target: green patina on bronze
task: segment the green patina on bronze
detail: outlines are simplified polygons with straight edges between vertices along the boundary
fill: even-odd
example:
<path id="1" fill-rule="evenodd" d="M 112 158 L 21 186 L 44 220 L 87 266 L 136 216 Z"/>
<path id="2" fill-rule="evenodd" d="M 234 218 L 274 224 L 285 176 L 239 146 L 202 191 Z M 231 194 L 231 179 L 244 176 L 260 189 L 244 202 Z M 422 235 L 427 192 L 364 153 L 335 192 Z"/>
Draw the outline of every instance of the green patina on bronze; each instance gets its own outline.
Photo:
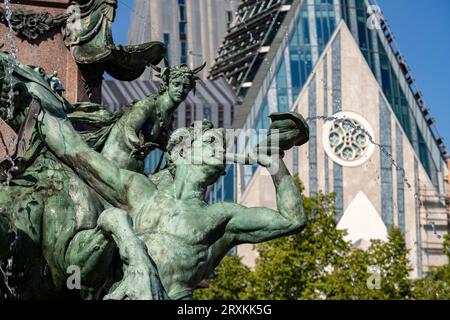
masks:
<path id="1" fill-rule="evenodd" d="M 202 70 L 205 64 L 193 70 L 184 65 L 165 68 L 161 71 L 162 85 L 159 92 L 141 100 L 135 100 L 129 110 L 111 113 L 104 107 L 90 102 L 77 104 L 68 113 L 68 117 L 74 126 L 79 129 L 86 141 L 91 147 L 100 152 L 108 159 L 115 162 L 121 168 L 143 173 L 143 159 L 150 152 L 156 148 L 165 151 L 172 129 L 173 115 L 180 104 L 184 101 L 191 90 L 195 90 L 196 74 Z"/>
<path id="2" fill-rule="evenodd" d="M 158 94 L 133 103 L 132 107 L 124 113 L 112 114 L 100 106 L 90 103 L 71 105 L 59 94 L 43 70 L 36 67 L 16 64 L 12 80 L 7 78 L 4 73 L 7 56 L 0 52 L 0 76 L 3 88 L 13 81 L 17 96 L 15 100 L 14 117 L 8 124 L 18 133 L 21 152 L 10 154 L 10 159 L 2 159 L 2 180 L 10 183 L 0 185 L 0 259 L 4 262 L 12 256 L 12 274 L 7 280 L 7 288 L 15 288 L 19 298 L 57 298 L 114 299 L 189 299 L 197 285 L 210 274 L 231 248 L 242 243 L 257 243 L 302 231 L 306 223 L 302 198 L 282 159 L 283 151 L 306 142 L 309 136 L 308 126 L 300 115 L 293 113 L 272 115 L 272 129 L 268 136 L 269 145 L 259 144 L 250 155 L 226 154 L 221 140 L 211 136 L 223 136 L 223 129 L 216 129 L 206 120 L 200 124 L 201 134 L 195 135 L 195 128 L 182 128 L 171 133 L 171 121 L 173 112 L 195 86 L 196 74 L 203 66 L 193 71 L 184 65 L 159 70 L 163 85 Z M 206 204 L 204 200 L 206 189 L 224 173 L 226 161 L 241 163 L 251 157 L 270 171 L 276 189 L 277 211 L 266 208 L 249 208 L 233 203 Z M 167 151 L 169 168 L 149 178 L 142 174 L 142 157 L 155 148 Z M 79 266 L 81 273 L 81 290 L 69 290 L 66 285 L 68 266 Z M 1 97 L 0 109 L 9 108 L 7 97 Z"/>
<path id="3" fill-rule="evenodd" d="M 156 65 L 163 59 L 166 49 L 163 43 L 155 41 L 139 45 L 121 46 L 115 46 L 112 34 L 112 23 L 114 22 L 117 5 L 117 0 L 78 0 L 73 2 L 74 5 L 71 18 L 66 21 L 62 28 L 62 33 L 65 46 L 69 49 L 75 61 L 80 65 L 99 65 L 112 76 L 117 79 L 125 81 L 130 81 L 136 79 L 144 72 L 146 67 L 150 65 Z"/>
<path id="4" fill-rule="evenodd" d="M 52 90 L 44 71 L 31 66 L 17 65 L 14 74 L 15 87 L 21 89 L 20 99 L 16 99 L 15 117 L 9 124 L 18 132 L 30 110 L 31 95 L 40 96 L 40 103 L 44 109 L 52 105 L 48 110 L 59 117 L 74 116 L 72 120 L 79 125 L 90 123 L 97 126 L 97 131 L 90 132 L 94 135 L 100 131 L 106 143 L 99 149 L 106 157 L 123 169 L 135 169 L 140 166 L 142 158 L 137 156 L 144 149 L 150 149 L 156 146 L 163 149 L 167 143 L 171 127 L 172 113 L 194 86 L 196 78 L 194 74 L 201 69 L 190 70 L 185 66 L 177 66 L 167 69 L 174 71 L 159 94 L 133 103 L 131 109 L 122 114 L 112 114 L 90 103 L 79 106 L 73 106 Z M 41 221 L 45 211 L 49 210 L 59 214 L 54 217 L 57 229 L 49 242 L 64 248 L 68 246 L 72 238 L 82 230 L 91 228 L 96 225 L 99 216 L 109 205 L 104 201 L 78 177 L 77 172 L 62 164 L 48 151 L 35 131 L 27 155 L 19 159 L 15 158 L 18 170 L 12 171 L 13 177 L 8 188 L 1 189 L 5 199 L 2 206 L 3 210 L 9 209 L 8 221 L 19 222 L 12 213 L 26 211 L 31 218 L 20 224 L 19 230 L 32 230 L 37 221 Z M 66 271 L 68 264 L 63 261 L 53 262 L 56 258 L 48 257 L 50 269 L 56 268 L 52 273 L 62 289 L 65 285 Z M 40 203 L 35 207 L 17 208 L 6 205 L 7 199 L 21 197 L 25 194 L 33 195 L 32 203 Z M 34 233 L 26 232 L 24 237 L 35 243 L 41 242 L 42 233 L 35 229 Z M 47 188 L 52 191 L 51 195 L 55 208 L 46 203 L 49 196 Z M 0 108 L 4 109 L 8 108 L 8 101 L 4 99 Z M 5 54 L 0 53 L 2 67 L 7 58 Z M 58 136 L 59 132 L 54 127 L 50 134 Z M 138 136 L 151 139 L 145 140 L 141 146 Z M 111 239 L 109 239 L 110 252 L 114 250 Z M 45 297 L 47 293 L 41 289 L 38 294 Z M 83 135 L 86 140 L 93 136 L 88 133 Z M 30 292 L 22 292 L 22 296 L 31 296 Z M 2 162 L 8 170 L 9 161 Z M 88 238 L 93 235 L 88 232 L 84 232 Z M 28 279 L 23 279 L 22 283 L 29 283 Z M 10 86 L 4 81 L 3 87 Z M 61 186 L 54 191 L 53 186 Z M 102 270 L 97 266 L 94 270 Z M 51 228 L 45 230 L 51 232 Z M 94 287 L 99 285 L 94 283 Z"/>
<path id="5" fill-rule="evenodd" d="M 163 43 L 156 41 L 135 45 L 115 45 L 112 34 L 112 25 L 114 21 L 117 8 L 117 0 L 73 0 L 67 8 L 67 13 L 53 16 L 47 12 L 32 12 L 20 10 L 15 7 L 10 18 L 11 27 L 15 31 L 17 36 L 25 40 L 38 44 L 54 34 L 54 28 L 60 27 L 63 42 L 71 54 L 83 76 L 85 90 L 90 100 L 99 99 L 99 96 L 94 96 L 94 89 L 98 89 L 101 85 L 103 77 L 105 71 L 118 80 L 129 81 L 137 79 L 145 70 L 147 66 L 156 65 L 163 59 L 166 49 Z M 0 22 L 7 24 L 5 8 L 0 7 Z"/>
<path id="6" fill-rule="evenodd" d="M 74 9 L 71 16 L 62 27 L 62 35 L 65 46 L 69 49 L 83 76 L 86 90 L 90 98 L 92 97 L 92 90 L 101 85 L 103 72 L 107 72 L 116 79 L 124 81 L 136 80 L 145 70 L 147 66 L 156 65 L 163 59 L 166 49 L 164 44 L 157 41 L 136 45 L 118 46 L 114 44 L 112 33 L 112 23 L 114 22 L 117 5 L 117 0 L 77 0 L 72 3 Z"/>

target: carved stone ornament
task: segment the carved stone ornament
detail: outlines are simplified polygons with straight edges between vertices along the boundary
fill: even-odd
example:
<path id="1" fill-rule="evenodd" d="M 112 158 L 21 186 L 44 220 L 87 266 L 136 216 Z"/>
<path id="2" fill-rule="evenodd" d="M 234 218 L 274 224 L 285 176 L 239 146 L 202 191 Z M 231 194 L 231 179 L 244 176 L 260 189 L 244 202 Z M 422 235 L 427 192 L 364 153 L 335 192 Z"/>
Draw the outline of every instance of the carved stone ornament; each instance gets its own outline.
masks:
<path id="1" fill-rule="evenodd" d="M 369 122 L 360 115 L 353 112 L 344 111 L 332 116 L 344 120 L 341 122 L 328 122 L 324 125 L 323 132 L 323 141 L 324 148 L 328 156 L 335 162 L 346 167 L 355 167 L 360 166 L 366 162 L 371 157 L 374 152 L 374 144 L 370 142 L 370 138 L 374 136 L 374 132 Z"/>
<path id="2" fill-rule="evenodd" d="M 12 28 L 16 33 L 18 37 L 25 39 L 29 41 L 35 40 L 44 35 L 52 29 L 56 27 L 61 27 L 70 15 L 66 14 L 62 14 L 53 16 L 46 12 L 34 12 L 17 10 L 13 10 L 11 18 L 11 22 Z M 0 22 L 7 25 L 5 8 L 0 8 Z"/>

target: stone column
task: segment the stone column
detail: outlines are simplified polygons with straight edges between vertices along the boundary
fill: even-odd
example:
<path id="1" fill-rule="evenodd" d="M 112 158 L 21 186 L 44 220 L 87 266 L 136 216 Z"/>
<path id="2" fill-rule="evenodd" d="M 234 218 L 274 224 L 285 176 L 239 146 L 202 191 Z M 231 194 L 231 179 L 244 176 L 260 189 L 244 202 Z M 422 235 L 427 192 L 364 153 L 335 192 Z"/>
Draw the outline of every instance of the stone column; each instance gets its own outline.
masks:
<path id="1" fill-rule="evenodd" d="M 14 43 L 18 50 L 17 54 L 17 58 L 20 63 L 40 66 L 45 69 L 46 74 L 50 74 L 54 71 L 58 71 L 58 76 L 64 85 L 66 90 L 64 94 L 65 98 L 71 103 L 89 100 L 85 91 L 82 76 L 77 65 L 73 59 L 69 51 L 64 45 L 61 33 L 61 28 L 58 25 L 45 32 L 34 40 L 30 40 L 23 36 L 19 37 L 14 31 Z M 13 2 L 12 6 L 13 10 L 18 10 L 39 13 L 47 13 L 53 16 L 66 14 L 70 0 L 22 0 L 18 5 Z M 4 22 L 0 22 L 0 43 L 4 43 L 3 51 L 9 51 L 9 47 L 6 36 L 9 29 Z M 95 94 L 93 98 L 98 101 L 101 95 Z M 0 8 L 4 8 L 4 0 L 0 0 Z"/>

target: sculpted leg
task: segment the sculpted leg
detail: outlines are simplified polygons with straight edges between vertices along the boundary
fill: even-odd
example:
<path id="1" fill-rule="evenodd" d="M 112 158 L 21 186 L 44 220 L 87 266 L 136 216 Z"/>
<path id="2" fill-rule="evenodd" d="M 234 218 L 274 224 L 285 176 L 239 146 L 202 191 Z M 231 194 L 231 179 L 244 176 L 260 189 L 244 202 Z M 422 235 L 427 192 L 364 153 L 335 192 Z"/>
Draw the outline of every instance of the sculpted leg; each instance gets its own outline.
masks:
<path id="1" fill-rule="evenodd" d="M 113 262 L 114 251 L 116 247 L 112 238 L 105 236 L 100 227 L 95 228 L 78 232 L 70 243 L 65 256 L 65 260 L 67 271 L 72 267 L 78 267 L 80 271 L 81 296 L 85 299 L 93 299 L 96 292 L 107 280 L 111 266 Z M 68 271 L 67 275 L 73 271 Z"/>
<path id="2" fill-rule="evenodd" d="M 144 243 L 135 235 L 131 220 L 125 211 L 115 208 L 111 208 L 102 212 L 98 220 L 98 225 L 94 229 L 78 232 L 69 245 L 65 259 L 67 266 L 76 266 L 80 268 L 82 289 L 99 288 L 105 281 L 112 263 L 113 251 L 117 246 L 124 268 L 124 275 L 122 280 L 114 285 L 105 299 L 120 300 L 124 299 L 143 300 L 153 300 L 168 299 L 160 280 L 155 265 L 147 253 L 147 249 Z"/>
<path id="3" fill-rule="evenodd" d="M 70 243 L 66 256 L 67 266 L 76 266 L 80 268 L 81 274 L 81 283 L 84 288 L 98 288 L 105 282 L 108 271 L 112 264 L 113 251 L 117 245 L 124 267 L 124 278 L 112 287 L 110 293 L 104 298 L 118 300 L 126 299 L 141 300 L 156 300 L 168 298 L 161 284 L 155 265 L 147 253 L 147 249 L 144 243 L 135 235 L 131 220 L 125 211 L 115 208 L 103 211 L 98 220 L 97 228 L 79 232 Z"/>
<path id="4" fill-rule="evenodd" d="M 113 238 L 119 250 L 120 255 L 124 265 L 124 276 L 122 280 L 113 286 L 110 293 L 104 299 L 156 300 L 169 299 L 160 281 L 156 266 L 148 254 L 146 246 L 136 235 L 132 225 L 132 221 L 127 212 L 116 208 L 111 208 L 102 213 L 98 221 L 98 227 Z"/>

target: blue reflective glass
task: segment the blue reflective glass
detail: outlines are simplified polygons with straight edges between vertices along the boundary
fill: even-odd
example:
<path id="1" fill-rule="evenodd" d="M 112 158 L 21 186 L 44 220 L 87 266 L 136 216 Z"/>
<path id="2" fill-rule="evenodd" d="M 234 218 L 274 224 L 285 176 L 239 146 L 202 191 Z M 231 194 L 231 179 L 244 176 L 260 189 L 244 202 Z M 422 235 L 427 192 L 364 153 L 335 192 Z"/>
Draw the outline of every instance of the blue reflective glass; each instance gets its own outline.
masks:
<path id="1" fill-rule="evenodd" d="M 168 33 L 164 33 L 164 43 L 167 47 L 170 43 L 170 34 Z"/>
<path id="2" fill-rule="evenodd" d="M 323 46 L 323 37 L 322 24 L 319 15 L 321 14 L 318 12 L 316 12 L 316 20 L 317 36 L 318 44 Z"/>
<path id="3" fill-rule="evenodd" d="M 186 56 L 187 54 L 187 45 L 186 41 L 181 41 L 181 55 Z"/>
<path id="4" fill-rule="evenodd" d="M 182 22 L 183 23 L 179 23 L 179 31 L 180 35 L 183 34 L 187 33 L 186 32 L 186 23 Z"/>
<path id="5" fill-rule="evenodd" d="M 308 14 L 306 10 L 304 13 L 303 11 L 303 16 L 302 20 L 303 24 L 303 33 L 301 33 L 301 37 L 300 44 L 310 44 L 309 24 L 308 21 Z"/>
<path id="6" fill-rule="evenodd" d="M 235 180 L 234 178 L 235 174 L 235 166 L 233 163 L 232 165 L 228 165 L 227 168 L 226 174 L 224 178 L 224 195 L 223 200 L 226 202 L 234 202 L 235 200 L 234 192 Z"/>
<path id="7" fill-rule="evenodd" d="M 163 167 L 165 165 L 165 161 L 164 152 L 158 149 L 154 149 L 145 159 L 144 164 L 144 173 L 147 175 L 155 172 L 161 160 L 161 166 L 159 167 Z"/>
<path id="8" fill-rule="evenodd" d="M 204 106 L 203 109 L 203 118 L 206 119 L 211 120 L 211 108 L 208 106 Z"/>
<path id="9" fill-rule="evenodd" d="M 324 16 L 322 20 L 323 38 L 323 46 L 324 46 L 328 43 L 330 36 L 330 32 L 328 24 L 329 23 L 327 18 Z"/>
<path id="10" fill-rule="evenodd" d="M 280 88 L 287 88 L 286 68 L 286 66 L 284 58 L 284 56 L 278 69 L 277 76 L 276 75 L 277 87 Z"/>
<path id="11" fill-rule="evenodd" d="M 267 101 L 268 100 L 266 100 L 263 105 L 263 108 L 261 113 L 262 119 L 261 118 L 262 124 L 262 129 L 269 129 L 269 116 L 268 118 L 269 112 L 269 107 Z"/>
<path id="12" fill-rule="evenodd" d="M 358 26 L 358 33 L 360 46 L 364 48 L 368 48 L 368 41 L 366 33 L 366 29 L 367 29 L 365 22 L 360 21 L 359 20 L 357 24 Z"/>
<path id="13" fill-rule="evenodd" d="M 428 151 L 426 143 L 418 127 L 417 128 L 418 135 L 419 153 L 419 157 L 423 166 L 430 177 L 431 177 L 430 162 L 428 156 Z"/>
<path id="14" fill-rule="evenodd" d="M 278 70 L 276 78 L 277 82 L 277 89 L 278 107 L 278 111 L 280 112 L 284 112 L 288 110 L 289 106 L 287 91 L 287 85 L 286 64 L 284 58 L 283 58 Z"/>
<path id="15" fill-rule="evenodd" d="M 296 42 L 297 38 L 298 37 L 293 37 L 291 40 L 289 48 L 290 58 L 291 75 L 292 91 L 293 99 L 295 99 L 299 93 L 300 91 L 301 84 L 300 77 L 300 60 L 299 49 Z"/>
<path id="16" fill-rule="evenodd" d="M 180 17 L 180 21 L 186 21 L 185 7 L 184 5 L 180 5 L 179 9 Z"/>
<path id="17" fill-rule="evenodd" d="M 364 0 L 355 0 L 356 4 L 356 9 L 361 10 L 365 10 L 365 7 Z"/>

